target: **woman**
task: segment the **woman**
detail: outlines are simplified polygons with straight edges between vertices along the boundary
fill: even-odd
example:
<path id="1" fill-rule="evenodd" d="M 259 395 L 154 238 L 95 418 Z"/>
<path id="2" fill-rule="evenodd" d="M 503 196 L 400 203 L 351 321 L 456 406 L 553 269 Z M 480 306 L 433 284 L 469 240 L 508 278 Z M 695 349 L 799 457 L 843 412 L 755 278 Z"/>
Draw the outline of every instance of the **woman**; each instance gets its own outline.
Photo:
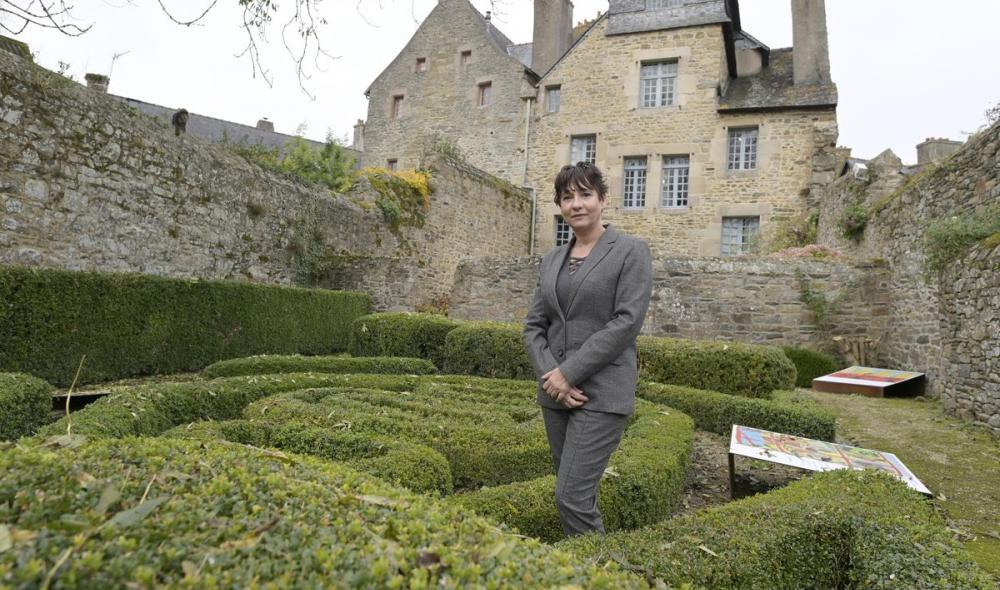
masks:
<path id="1" fill-rule="evenodd" d="M 633 408 L 637 374 L 636 340 L 649 304 L 651 289 L 651 256 L 646 243 L 602 223 L 602 213 L 606 204 L 607 188 L 601 173 L 595 166 L 581 162 L 574 166 L 564 166 L 555 179 L 555 201 L 574 235 L 570 242 L 547 253 L 541 262 L 539 282 L 525 323 L 523 337 L 539 380 L 538 394 L 557 477 L 555 497 L 566 535 L 571 536 L 593 531 L 604 533 L 603 521 L 597 506 L 598 485 L 611 454 L 617 448 Z"/>

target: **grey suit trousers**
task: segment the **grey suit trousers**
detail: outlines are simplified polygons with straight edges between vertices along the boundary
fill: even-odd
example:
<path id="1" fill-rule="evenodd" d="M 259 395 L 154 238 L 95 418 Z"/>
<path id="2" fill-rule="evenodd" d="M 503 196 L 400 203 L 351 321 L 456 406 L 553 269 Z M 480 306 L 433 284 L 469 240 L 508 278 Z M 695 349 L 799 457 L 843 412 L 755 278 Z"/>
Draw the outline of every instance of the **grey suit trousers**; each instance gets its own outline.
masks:
<path id="1" fill-rule="evenodd" d="M 602 517 L 597 505 L 599 483 L 612 453 L 616 450 L 629 420 L 627 415 L 579 409 L 569 410 L 557 410 L 543 407 L 543 415 L 555 469 L 557 473 L 555 498 L 566 536 L 573 536 L 595 531 L 605 533 Z"/>

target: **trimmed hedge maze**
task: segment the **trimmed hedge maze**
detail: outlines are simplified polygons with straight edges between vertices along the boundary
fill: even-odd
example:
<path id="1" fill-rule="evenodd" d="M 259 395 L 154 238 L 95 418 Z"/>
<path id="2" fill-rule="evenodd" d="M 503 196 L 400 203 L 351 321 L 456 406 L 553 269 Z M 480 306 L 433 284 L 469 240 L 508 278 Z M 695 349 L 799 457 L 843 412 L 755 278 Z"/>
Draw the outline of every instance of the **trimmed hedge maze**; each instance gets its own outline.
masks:
<path id="1" fill-rule="evenodd" d="M 63 387 L 72 382 L 82 355 L 86 355 L 79 383 L 90 383 L 143 375 L 197 371 L 217 360 L 261 353 L 288 354 L 327 354 L 347 349 L 352 320 L 370 310 L 370 297 L 366 294 L 262 285 L 233 281 L 182 280 L 135 274 L 83 272 L 0 266 L 0 361 L 0 371 L 26 372 Z"/>
<path id="2" fill-rule="evenodd" d="M 308 357 L 300 355 L 259 355 L 246 358 L 231 359 L 214 363 L 202 370 L 202 376 L 208 379 L 246 375 L 313 372 L 322 373 L 355 374 L 432 374 L 437 372 L 436 367 L 429 361 L 423 359 L 387 357 L 362 357 L 318 356 Z"/>
<path id="3" fill-rule="evenodd" d="M 758 587 L 777 590 L 826 589 L 952 589 L 987 590 L 995 587 L 953 539 L 931 503 L 890 476 L 875 471 L 838 471 L 817 474 L 778 490 L 661 523 L 638 531 L 614 533 L 602 538 L 592 535 L 566 540 L 556 546 L 601 563 L 612 561 L 673 586 L 694 581 L 697 587 L 739 590 Z"/>
<path id="4" fill-rule="evenodd" d="M 44 381 L 29 375 L 14 373 L 0 373 L 0 441 L 11 440 L 32 434 L 36 429 L 47 421 L 52 407 L 52 397 L 53 387 Z"/>
<path id="5" fill-rule="evenodd" d="M 511 535 L 487 520 L 424 495 L 401 490 L 341 464 L 223 442 L 186 441 L 157 438 L 95 440 L 77 449 L 12 448 L 0 453 L 0 527 L 8 544 L 0 546 L 0 585 L 13 588 L 107 588 L 138 587 L 201 588 L 357 588 L 576 587 L 614 590 L 647 588 L 640 577 L 583 563 L 579 558 L 532 540 Z"/>

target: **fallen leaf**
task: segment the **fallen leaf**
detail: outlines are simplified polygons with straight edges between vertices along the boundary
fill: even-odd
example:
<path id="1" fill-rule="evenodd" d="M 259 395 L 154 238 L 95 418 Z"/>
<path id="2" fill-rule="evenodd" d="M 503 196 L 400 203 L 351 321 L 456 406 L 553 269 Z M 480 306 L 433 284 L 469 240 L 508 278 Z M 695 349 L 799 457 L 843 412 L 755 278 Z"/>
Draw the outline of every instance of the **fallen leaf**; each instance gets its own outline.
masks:
<path id="1" fill-rule="evenodd" d="M 400 507 L 404 508 L 408 507 L 408 503 L 406 501 L 393 499 L 380 496 L 370 495 L 356 495 L 355 497 L 359 500 L 366 503 L 371 504 L 388 507 Z"/>
<path id="2" fill-rule="evenodd" d="M 422 552 L 418 558 L 417 563 L 418 567 L 426 567 L 428 568 L 441 563 L 441 558 L 436 552 Z"/>
<path id="3" fill-rule="evenodd" d="M 100 515 L 103 515 L 109 507 L 121 499 L 121 497 L 117 486 L 112 483 L 108 483 L 102 492 L 101 496 L 95 508 L 95 512 Z"/>
<path id="4" fill-rule="evenodd" d="M 67 434 L 50 437 L 40 446 L 45 447 L 76 448 L 82 445 L 86 441 L 86 437 L 82 435 L 71 435 Z"/>
<path id="5" fill-rule="evenodd" d="M 170 496 L 161 496 L 142 503 L 130 509 L 119 512 L 112 518 L 110 522 L 115 525 L 122 527 L 127 527 L 137 523 L 150 514 L 161 504 L 168 500 Z"/>
<path id="6" fill-rule="evenodd" d="M 707 553 L 715 557 L 718 557 L 718 554 L 713 551 L 704 545 L 703 544 L 698 546 L 698 548 Z"/>
<path id="7" fill-rule="evenodd" d="M 12 548 L 13 546 L 13 539 L 11 533 L 9 529 L 6 525 L 0 525 L 0 554 Z"/>

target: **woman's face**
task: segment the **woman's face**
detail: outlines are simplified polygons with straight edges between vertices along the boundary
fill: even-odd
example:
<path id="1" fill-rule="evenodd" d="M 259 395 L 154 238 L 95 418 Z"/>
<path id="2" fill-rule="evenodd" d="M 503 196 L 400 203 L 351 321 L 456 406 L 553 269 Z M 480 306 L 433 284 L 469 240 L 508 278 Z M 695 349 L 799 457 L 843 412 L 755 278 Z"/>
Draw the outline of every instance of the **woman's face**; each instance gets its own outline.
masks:
<path id="1" fill-rule="evenodd" d="M 605 204 L 595 189 L 571 184 L 560 197 L 560 207 L 563 218 L 575 233 L 585 232 L 601 226 L 601 217 Z"/>

